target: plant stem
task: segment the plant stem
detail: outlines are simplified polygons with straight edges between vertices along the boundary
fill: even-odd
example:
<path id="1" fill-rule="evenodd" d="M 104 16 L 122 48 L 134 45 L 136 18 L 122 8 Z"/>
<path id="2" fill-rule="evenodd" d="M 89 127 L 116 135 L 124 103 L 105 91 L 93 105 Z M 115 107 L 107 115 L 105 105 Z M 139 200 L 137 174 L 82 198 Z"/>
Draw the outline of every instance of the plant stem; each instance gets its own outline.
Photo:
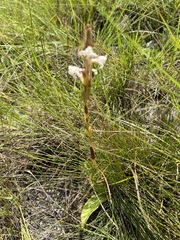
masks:
<path id="1" fill-rule="evenodd" d="M 89 141 L 90 152 L 91 160 L 93 165 L 97 165 L 95 157 L 95 153 L 94 148 L 92 142 L 92 131 L 91 127 L 89 123 L 89 112 L 88 110 L 90 98 L 90 93 L 92 82 L 92 59 L 90 58 L 85 58 L 84 61 L 84 66 L 85 70 L 83 73 L 83 91 L 84 109 L 84 118 L 85 126 L 87 133 Z M 85 50 L 88 46 L 92 46 L 92 33 L 91 28 L 89 24 L 87 24 L 86 28 L 85 37 L 85 41 L 84 48 Z"/>

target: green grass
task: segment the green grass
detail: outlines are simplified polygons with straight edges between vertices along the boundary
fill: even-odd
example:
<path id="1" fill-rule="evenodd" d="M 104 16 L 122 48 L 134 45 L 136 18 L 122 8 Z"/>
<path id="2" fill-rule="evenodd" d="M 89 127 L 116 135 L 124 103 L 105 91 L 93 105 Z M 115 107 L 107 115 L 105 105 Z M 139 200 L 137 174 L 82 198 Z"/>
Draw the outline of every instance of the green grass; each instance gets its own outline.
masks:
<path id="1" fill-rule="evenodd" d="M 179 188 L 180 122 L 180 85 L 178 72 L 179 66 L 179 30 L 180 26 L 178 1 L 165 0 L 161 1 L 112 1 L 80 0 L 56 1 L 48 0 L 14 1 L 9 0 L 0 2 L 0 140 L 0 239 L 109 239 L 113 240 L 130 239 L 176 239 L 180 238 L 179 219 Z M 90 123 L 92 127 L 98 170 L 91 167 L 88 141 L 84 128 L 83 115 L 82 87 L 79 80 L 74 81 L 67 73 L 68 64 L 82 66 L 82 61 L 77 55 L 77 50 L 82 48 L 84 29 L 87 22 L 91 24 L 94 36 L 94 50 L 99 54 L 108 56 L 108 60 L 104 68 L 94 77 L 90 105 Z M 103 189 L 107 194 L 107 200 L 90 216 L 85 229 L 81 229 L 80 217 L 83 205 L 94 195 L 99 196 Z"/>

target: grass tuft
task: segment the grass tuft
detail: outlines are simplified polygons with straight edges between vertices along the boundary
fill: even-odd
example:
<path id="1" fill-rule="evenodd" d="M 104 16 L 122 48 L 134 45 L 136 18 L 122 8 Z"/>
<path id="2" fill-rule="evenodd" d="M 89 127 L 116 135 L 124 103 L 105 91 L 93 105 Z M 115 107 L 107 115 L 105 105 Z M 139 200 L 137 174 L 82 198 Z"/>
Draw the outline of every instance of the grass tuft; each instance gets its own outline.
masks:
<path id="1" fill-rule="evenodd" d="M 0 239 L 92 239 L 96 240 L 107 239 L 115 240 L 120 239 L 176 239 L 180 238 L 179 219 L 179 180 L 180 112 L 179 103 L 180 99 L 179 68 L 179 4 L 177 0 L 149 1 L 114 1 L 80 0 L 56 1 L 44 0 L 40 2 L 35 0 L 14 1 L 8 0 L 0 3 L 0 154 Z M 89 120 L 93 130 L 92 140 L 94 147 L 98 168 L 94 168 L 89 161 L 89 147 L 86 134 L 84 130 L 83 117 L 82 86 L 78 79 L 74 81 L 67 73 L 68 65 L 82 66 L 82 61 L 77 55 L 78 50 L 82 50 L 83 31 L 87 21 L 91 24 L 95 43 L 93 49 L 99 55 L 108 55 L 106 67 L 93 77 L 89 115 Z M 84 205 L 94 198 L 98 206 L 89 217 L 85 229 L 81 229 L 80 216 Z M 97 202 L 102 196 L 102 192 L 106 194 L 105 200 Z"/>

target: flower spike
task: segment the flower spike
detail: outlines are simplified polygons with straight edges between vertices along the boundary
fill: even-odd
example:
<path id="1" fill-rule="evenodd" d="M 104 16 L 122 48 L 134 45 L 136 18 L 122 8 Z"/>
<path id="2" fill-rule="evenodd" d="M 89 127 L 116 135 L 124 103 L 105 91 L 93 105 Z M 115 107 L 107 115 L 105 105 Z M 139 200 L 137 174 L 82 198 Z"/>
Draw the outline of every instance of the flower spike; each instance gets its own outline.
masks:
<path id="1" fill-rule="evenodd" d="M 92 71 L 95 75 L 99 72 L 95 69 L 91 67 L 93 63 L 97 63 L 101 66 L 98 68 L 102 69 L 107 59 L 107 55 L 103 56 L 100 56 L 94 52 L 92 46 L 93 46 L 93 42 L 91 26 L 87 23 L 86 27 L 84 45 L 84 49 L 78 52 L 79 56 L 83 57 L 84 63 L 84 67 L 81 68 L 77 66 L 72 66 L 71 64 L 68 68 L 68 72 L 72 77 L 76 79 L 78 77 L 80 80 L 83 86 L 83 90 L 84 110 L 84 118 L 85 128 L 87 132 L 89 142 L 90 152 L 91 161 L 93 165 L 93 166 L 98 167 L 96 160 L 94 146 L 93 147 L 92 136 L 92 130 L 89 121 L 89 109 L 90 95 L 92 83 Z"/>

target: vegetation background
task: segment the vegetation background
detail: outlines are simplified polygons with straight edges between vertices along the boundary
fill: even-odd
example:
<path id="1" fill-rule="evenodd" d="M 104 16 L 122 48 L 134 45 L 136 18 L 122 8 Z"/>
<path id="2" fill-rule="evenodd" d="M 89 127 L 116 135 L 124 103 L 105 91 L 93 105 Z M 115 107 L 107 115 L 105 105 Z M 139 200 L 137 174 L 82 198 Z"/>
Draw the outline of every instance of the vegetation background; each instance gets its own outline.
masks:
<path id="1" fill-rule="evenodd" d="M 180 239 L 179 208 L 179 191 L 178 187 L 180 150 L 180 91 L 179 70 L 180 64 L 179 51 L 180 5 L 178 0 L 123 0 L 119 1 L 108 0 L 1 0 L 0 5 L 0 239 L 34 239 L 38 240 L 53 239 L 109 239 L 113 240 L 146 239 Z M 94 76 L 90 106 L 90 121 L 93 131 L 93 138 L 99 170 L 93 168 L 89 162 L 89 148 L 83 122 L 82 88 L 78 80 L 74 81 L 67 73 L 68 64 L 82 66 L 82 61 L 77 55 L 77 50 L 82 48 L 83 31 L 87 22 L 91 24 L 94 37 L 94 51 L 101 55 L 108 54 L 108 60 L 103 70 L 99 70 L 99 74 Z M 80 217 L 83 205 L 93 196 L 100 198 L 102 186 L 106 189 L 106 201 L 99 201 L 99 207 L 93 212 L 93 200 L 89 208 L 92 213 L 84 229 L 81 228 Z M 94 184 L 89 184 L 93 180 Z"/>

